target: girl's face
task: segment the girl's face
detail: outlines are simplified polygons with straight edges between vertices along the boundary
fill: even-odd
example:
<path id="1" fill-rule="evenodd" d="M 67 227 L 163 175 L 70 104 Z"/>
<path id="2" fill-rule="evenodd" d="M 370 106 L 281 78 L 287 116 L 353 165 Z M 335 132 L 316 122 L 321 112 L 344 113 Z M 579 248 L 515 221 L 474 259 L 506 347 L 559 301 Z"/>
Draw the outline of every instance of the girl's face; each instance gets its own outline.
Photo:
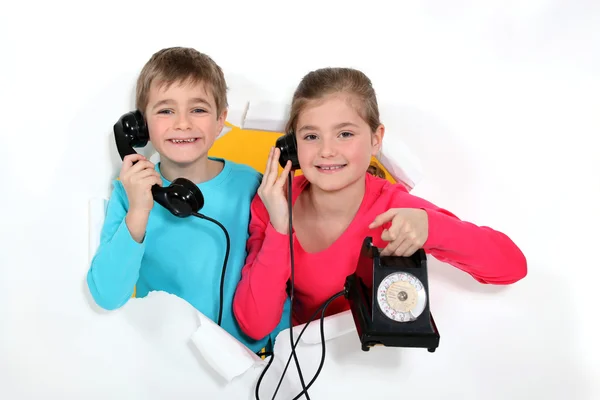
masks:
<path id="1" fill-rule="evenodd" d="M 361 104 L 356 97 L 346 94 L 331 94 L 322 99 L 309 102 L 299 116 L 295 131 L 298 148 L 298 156 L 301 169 L 308 181 L 325 191 L 335 191 L 340 190 L 364 178 L 372 157 L 378 153 L 385 129 L 381 125 L 374 134 L 368 125 L 356 111 Z"/>

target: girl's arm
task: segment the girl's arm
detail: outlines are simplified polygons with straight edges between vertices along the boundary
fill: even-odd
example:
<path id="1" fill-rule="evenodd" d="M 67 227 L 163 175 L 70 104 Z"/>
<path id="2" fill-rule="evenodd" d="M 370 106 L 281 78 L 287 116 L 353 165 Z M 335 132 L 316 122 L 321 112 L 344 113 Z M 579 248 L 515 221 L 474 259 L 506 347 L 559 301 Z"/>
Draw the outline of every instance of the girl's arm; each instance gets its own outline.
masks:
<path id="1" fill-rule="evenodd" d="M 242 270 L 241 279 L 237 287 L 233 303 L 234 314 L 242 330 L 253 339 L 259 340 L 270 334 L 277 326 L 281 320 L 284 305 L 287 298 L 286 285 L 291 273 L 289 261 L 289 236 L 276 231 L 271 224 L 268 212 L 258 195 L 256 195 L 251 204 L 251 219 L 249 227 L 249 238 L 247 244 L 248 253 L 245 265 Z"/>
<path id="2" fill-rule="evenodd" d="M 454 214 L 418 197 L 412 195 L 402 190 L 398 190 L 394 197 L 392 207 L 423 209 L 427 215 L 428 233 L 423 249 L 439 260 L 452 265 L 466 272 L 481 283 L 502 285 L 514 283 L 524 278 L 527 274 L 527 262 L 525 256 L 516 244 L 505 234 L 486 226 L 478 226 L 472 223 L 460 220 Z"/>

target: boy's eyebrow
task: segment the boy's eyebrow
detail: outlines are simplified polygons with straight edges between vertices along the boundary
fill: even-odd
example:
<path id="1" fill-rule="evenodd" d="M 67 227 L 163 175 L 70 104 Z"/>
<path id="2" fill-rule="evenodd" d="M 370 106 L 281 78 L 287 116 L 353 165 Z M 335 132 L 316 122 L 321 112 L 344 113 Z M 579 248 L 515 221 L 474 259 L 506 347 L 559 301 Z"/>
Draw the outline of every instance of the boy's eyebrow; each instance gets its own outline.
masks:
<path id="1" fill-rule="evenodd" d="M 171 99 L 165 99 L 158 102 L 153 106 L 153 110 L 166 105 L 174 103 L 175 102 Z M 206 105 L 206 106 L 210 107 L 210 103 L 205 99 L 200 97 L 196 98 L 190 99 L 190 103 L 193 104 L 201 103 Z"/>
<path id="2" fill-rule="evenodd" d="M 155 104 L 154 105 L 152 109 L 155 109 L 160 107 L 166 105 L 173 103 L 173 100 L 169 99 L 165 99 L 160 101 Z"/>
<path id="3" fill-rule="evenodd" d="M 198 97 L 190 100 L 190 103 L 194 104 L 198 103 L 202 103 L 208 106 L 210 106 L 210 104 L 207 100 L 203 98 Z"/>

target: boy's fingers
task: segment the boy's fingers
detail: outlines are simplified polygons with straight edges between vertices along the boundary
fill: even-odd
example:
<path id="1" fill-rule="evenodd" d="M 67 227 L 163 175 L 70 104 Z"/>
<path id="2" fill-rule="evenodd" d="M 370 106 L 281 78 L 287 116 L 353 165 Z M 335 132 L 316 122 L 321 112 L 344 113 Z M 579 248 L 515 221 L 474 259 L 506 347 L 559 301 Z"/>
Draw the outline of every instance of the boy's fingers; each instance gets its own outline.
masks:
<path id="1" fill-rule="evenodd" d="M 126 170 L 132 167 L 136 161 L 145 160 L 146 158 L 141 154 L 132 154 L 125 156 L 123 159 L 123 166 L 124 170 Z"/>
<path id="2" fill-rule="evenodd" d="M 137 172 L 132 176 L 137 180 L 140 180 L 149 176 L 153 176 L 160 179 L 160 175 L 153 169 L 147 168 Z"/>
<path id="3" fill-rule="evenodd" d="M 141 185 L 142 184 L 145 185 L 152 186 L 155 184 L 162 186 L 162 183 L 160 179 L 155 176 L 147 176 L 139 181 Z"/>
<path id="4" fill-rule="evenodd" d="M 124 181 L 138 180 L 137 176 L 141 173 L 146 171 L 150 174 L 154 172 L 158 174 L 153 165 L 150 161 L 142 160 L 134 165 L 127 169 L 122 172 L 120 178 Z M 146 176 L 145 174 L 142 176 Z"/>
<path id="5" fill-rule="evenodd" d="M 123 160 L 125 162 L 132 162 L 138 160 L 145 159 L 145 156 L 142 154 L 136 153 L 134 154 L 130 154 L 124 157 Z"/>
<path id="6" fill-rule="evenodd" d="M 154 170 L 154 164 L 149 161 L 144 159 L 139 161 L 134 165 L 129 168 L 130 173 L 137 173 L 144 170 L 148 169 L 149 170 Z"/>

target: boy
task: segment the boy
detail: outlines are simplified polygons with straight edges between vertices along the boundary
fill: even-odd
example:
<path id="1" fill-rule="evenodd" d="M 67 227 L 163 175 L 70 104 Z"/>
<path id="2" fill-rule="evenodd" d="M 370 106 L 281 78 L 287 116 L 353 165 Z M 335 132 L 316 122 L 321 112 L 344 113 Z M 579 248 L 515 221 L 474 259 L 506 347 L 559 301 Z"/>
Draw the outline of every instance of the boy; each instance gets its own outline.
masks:
<path id="1" fill-rule="evenodd" d="M 161 50 L 154 54 L 143 68 L 137 81 L 136 107 L 143 115 L 149 130 L 150 141 L 161 157 L 156 166 L 141 155 L 129 155 L 124 158 L 119 178 L 114 183 L 101 235 L 101 242 L 87 275 L 88 287 L 96 303 L 104 309 L 113 310 L 124 305 L 136 290 L 136 297 L 143 297 L 153 290 L 165 291 L 183 298 L 202 313 L 216 322 L 220 305 L 220 284 L 226 245 L 224 233 L 216 224 L 196 217 L 178 218 L 154 202 L 151 191 L 153 184 L 168 186 L 175 178 L 183 177 L 197 184 L 204 197 L 204 205 L 200 212 L 224 225 L 230 237 L 230 248 L 224 284 L 222 327 L 254 352 L 264 348 L 286 324 L 290 316 L 284 316 L 279 327 L 271 336 L 261 340 L 253 340 L 242 332 L 233 315 L 232 300 L 246 257 L 250 204 L 261 181 L 261 175 L 250 167 L 219 158 L 208 157 L 208 152 L 224 125 L 227 114 L 226 82 L 222 70 L 210 57 L 193 49 L 176 47 Z"/>

